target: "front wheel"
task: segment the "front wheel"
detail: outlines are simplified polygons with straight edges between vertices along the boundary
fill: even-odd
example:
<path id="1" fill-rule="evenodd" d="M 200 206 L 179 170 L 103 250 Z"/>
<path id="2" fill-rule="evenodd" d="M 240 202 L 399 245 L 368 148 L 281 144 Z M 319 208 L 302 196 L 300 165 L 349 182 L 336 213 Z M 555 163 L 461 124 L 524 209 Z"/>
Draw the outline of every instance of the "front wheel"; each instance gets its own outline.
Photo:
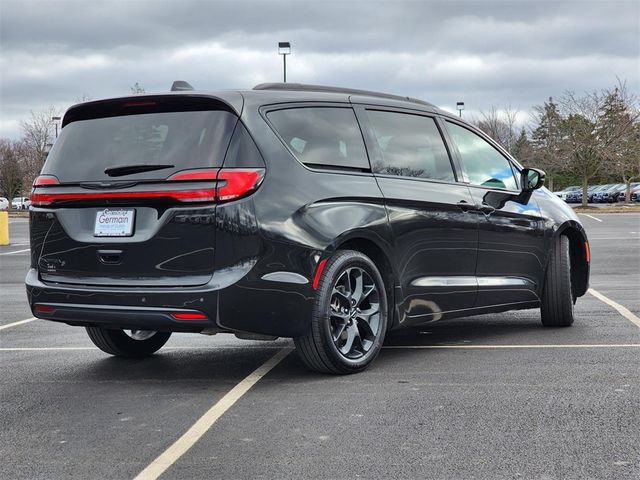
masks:
<path id="1" fill-rule="evenodd" d="M 316 293 L 310 328 L 306 334 L 294 339 L 299 356 L 310 369 L 324 373 L 347 374 L 359 372 L 368 367 L 380 352 L 386 331 L 388 318 L 387 295 L 384 282 L 376 265 L 366 256 L 358 251 L 343 250 L 335 253 L 327 262 L 321 276 Z"/>
<path id="2" fill-rule="evenodd" d="M 171 332 L 161 332 L 142 330 L 107 329 L 99 327 L 85 327 L 91 341 L 101 350 L 114 356 L 129 357 L 143 357 L 151 355 L 157 351 L 167 342 L 171 335 Z"/>
<path id="3" fill-rule="evenodd" d="M 543 325 L 550 327 L 566 327 L 572 325 L 574 318 L 574 308 L 575 298 L 573 295 L 571 281 L 571 267 L 568 237 L 561 235 L 556 239 L 547 268 L 541 306 L 541 318 Z"/>

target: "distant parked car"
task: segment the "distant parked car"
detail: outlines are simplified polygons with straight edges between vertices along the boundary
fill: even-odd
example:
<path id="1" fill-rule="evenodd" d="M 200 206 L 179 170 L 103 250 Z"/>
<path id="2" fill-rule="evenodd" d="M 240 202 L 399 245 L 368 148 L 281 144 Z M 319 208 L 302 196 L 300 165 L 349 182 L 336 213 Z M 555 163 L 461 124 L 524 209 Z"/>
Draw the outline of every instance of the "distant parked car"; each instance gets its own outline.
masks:
<path id="1" fill-rule="evenodd" d="M 617 197 L 621 190 L 625 187 L 624 184 L 612 184 L 607 187 L 609 188 L 604 189 L 594 196 L 594 201 L 598 203 L 612 203 Z"/>
<path id="2" fill-rule="evenodd" d="M 603 185 L 594 186 L 593 189 L 589 191 L 589 203 L 599 203 L 603 192 L 613 187 L 615 184 L 607 184 Z"/>
<path id="3" fill-rule="evenodd" d="M 4 197 L 0 197 L 0 210 L 7 210 L 9 207 L 9 203 L 8 199 Z"/>
<path id="4" fill-rule="evenodd" d="M 571 193 L 573 193 L 579 191 L 581 187 L 579 186 L 570 186 L 560 191 L 554 192 L 556 196 L 557 196 L 562 199 L 562 200 L 567 201 L 567 196 Z"/>
<path id="5" fill-rule="evenodd" d="M 640 183 L 636 182 L 634 182 L 630 184 L 631 190 L 631 198 L 633 202 L 633 194 L 638 191 L 640 190 Z M 619 193 L 616 200 L 614 201 L 622 202 L 626 201 L 626 184 L 620 193 L 619 191 Z"/>
<path id="6" fill-rule="evenodd" d="M 11 202 L 14 209 L 22 210 L 24 209 L 28 209 L 28 208 L 31 203 L 28 197 L 14 197 Z"/>

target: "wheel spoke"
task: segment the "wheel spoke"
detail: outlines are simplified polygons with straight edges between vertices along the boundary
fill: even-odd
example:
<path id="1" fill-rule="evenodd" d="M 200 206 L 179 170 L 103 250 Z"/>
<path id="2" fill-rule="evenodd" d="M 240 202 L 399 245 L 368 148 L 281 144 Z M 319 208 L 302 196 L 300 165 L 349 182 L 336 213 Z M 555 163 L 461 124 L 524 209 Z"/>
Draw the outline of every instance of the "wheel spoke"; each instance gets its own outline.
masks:
<path id="1" fill-rule="evenodd" d="M 356 330 L 353 324 L 347 327 L 347 338 L 345 344 L 339 348 L 340 351 L 343 355 L 348 356 L 352 349 L 356 335 Z"/>
<path id="2" fill-rule="evenodd" d="M 332 292 L 332 296 L 338 295 L 336 296 L 338 296 L 344 300 L 344 302 L 348 303 L 350 302 L 350 298 L 343 292 L 341 291 L 336 287 L 335 286 Z"/>
<path id="3" fill-rule="evenodd" d="M 347 326 L 347 321 L 345 320 L 342 324 L 338 325 L 338 327 L 333 331 L 332 336 L 334 343 L 339 341 L 344 331 Z"/>
<path id="4" fill-rule="evenodd" d="M 375 285 L 372 285 L 362 294 L 359 300 L 357 300 L 356 307 L 358 307 L 368 298 L 370 294 L 376 291 Z"/>
<path id="5" fill-rule="evenodd" d="M 357 318 L 369 324 L 371 323 L 371 319 L 375 314 L 379 313 L 379 304 L 375 303 L 370 305 L 372 306 L 368 309 L 359 311 L 357 315 Z"/>
<path id="6" fill-rule="evenodd" d="M 352 288 L 350 279 L 350 275 L 351 269 L 347 270 L 343 273 L 337 283 L 344 282 L 343 285 L 345 292 L 344 292 L 347 298 L 350 299 L 352 295 Z"/>
<path id="7" fill-rule="evenodd" d="M 350 271 L 355 273 L 353 274 L 354 284 L 352 294 L 352 299 L 355 303 L 354 302 L 354 306 L 359 304 L 362 300 L 363 294 L 363 272 L 359 269 L 353 269 Z"/>

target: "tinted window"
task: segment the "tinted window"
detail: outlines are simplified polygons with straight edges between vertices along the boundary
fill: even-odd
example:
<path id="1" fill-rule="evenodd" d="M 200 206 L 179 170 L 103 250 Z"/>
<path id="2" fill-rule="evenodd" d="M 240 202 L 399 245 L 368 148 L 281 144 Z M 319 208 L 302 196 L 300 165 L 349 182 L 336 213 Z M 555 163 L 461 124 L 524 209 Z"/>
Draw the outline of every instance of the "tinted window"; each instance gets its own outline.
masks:
<path id="1" fill-rule="evenodd" d="M 297 108 L 268 112 L 267 117 L 274 126 L 276 130 L 294 153 L 303 163 L 311 166 L 318 165 L 344 167 L 352 167 L 369 170 L 369 166 L 362 136 L 353 110 L 348 108 L 311 107 L 309 108 Z"/>
<path id="2" fill-rule="evenodd" d="M 449 132 L 460 153 L 464 167 L 472 184 L 498 188 L 504 188 L 514 190 L 518 189 L 510 163 L 500 152 L 478 135 L 467 129 L 455 124 L 447 122 Z"/>
<path id="3" fill-rule="evenodd" d="M 383 157 L 381 162 L 377 162 L 373 167 L 375 172 L 391 175 L 426 178 L 439 180 L 454 181 L 454 175 L 446 148 L 433 118 L 415 115 L 371 110 L 367 112 Z"/>
<path id="4" fill-rule="evenodd" d="M 170 112 L 143 114 L 80 120 L 67 124 L 63 129 L 44 165 L 43 173 L 55 175 L 63 182 L 113 179 L 104 173 L 105 168 L 127 165 L 152 164 L 173 165 L 175 167 L 149 172 L 139 173 L 118 177 L 124 179 L 164 179 L 176 171 L 192 168 L 216 166 L 221 166 L 237 117 L 227 111 L 191 111 L 187 112 Z"/>

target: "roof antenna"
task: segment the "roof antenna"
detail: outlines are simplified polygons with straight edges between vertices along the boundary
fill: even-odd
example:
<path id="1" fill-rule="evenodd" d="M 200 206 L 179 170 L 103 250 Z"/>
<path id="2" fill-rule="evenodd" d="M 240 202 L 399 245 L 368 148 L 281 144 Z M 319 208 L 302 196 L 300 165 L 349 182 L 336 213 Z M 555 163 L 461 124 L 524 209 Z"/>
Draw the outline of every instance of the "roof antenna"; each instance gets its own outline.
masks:
<path id="1" fill-rule="evenodd" d="M 177 81 L 174 81 L 171 87 L 171 91 L 179 91 L 194 90 L 193 86 L 188 83 L 188 82 L 180 80 L 175 80 Z"/>

